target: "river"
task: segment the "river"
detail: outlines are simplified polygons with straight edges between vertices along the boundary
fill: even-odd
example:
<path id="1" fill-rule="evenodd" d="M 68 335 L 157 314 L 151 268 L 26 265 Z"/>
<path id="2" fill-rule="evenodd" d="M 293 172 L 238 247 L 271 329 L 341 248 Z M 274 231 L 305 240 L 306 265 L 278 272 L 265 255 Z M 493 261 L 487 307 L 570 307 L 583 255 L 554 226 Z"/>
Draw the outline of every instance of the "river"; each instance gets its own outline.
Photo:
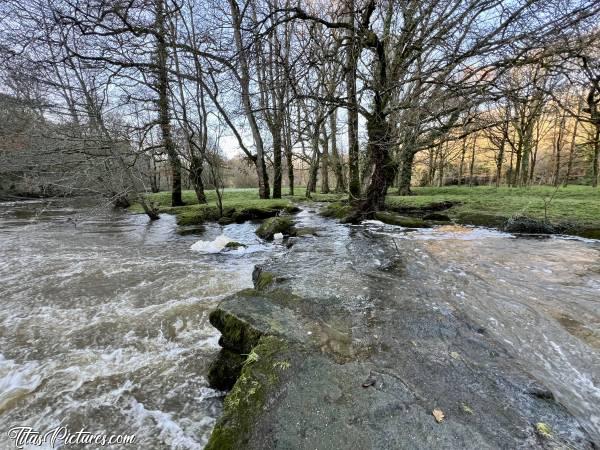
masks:
<path id="1" fill-rule="evenodd" d="M 299 223 L 317 228 L 318 237 L 299 238 L 291 249 L 277 243 L 264 244 L 253 235 L 256 224 L 211 225 L 195 230 L 180 230 L 168 214 L 150 224 L 144 215 L 131 215 L 75 201 L 53 200 L 0 204 L 0 429 L 3 434 L 14 425 L 28 425 L 43 431 L 63 424 L 72 429 L 86 428 L 111 434 L 136 434 L 140 448 L 202 448 L 220 411 L 222 394 L 209 388 L 205 379 L 208 364 L 218 350 L 218 333 L 208 324 L 208 313 L 222 297 L 250 286 L 253 266 L 279 260 L 292 269 L 296 293 L 306 295 L 335 295 L 342 301 L 364 302 L 368 291 L 376 292 L 379 274 L 402 281 L 403 294 L 445 313 L 459 310 L 495 337 L 531 374 L 543 381 L 598 442 L 600 432 L 600 242 L 562 237 L 526 238 L 478 228 L 448 226 L 414 231 L 373 222 L 351 227 L 318 217 L 309 206 L 296 217 Z M 197 240 L 211 241 L 222 234 L 249 245 L 246 249 L 214 254 L 195 252 L 190 248 Z"/>

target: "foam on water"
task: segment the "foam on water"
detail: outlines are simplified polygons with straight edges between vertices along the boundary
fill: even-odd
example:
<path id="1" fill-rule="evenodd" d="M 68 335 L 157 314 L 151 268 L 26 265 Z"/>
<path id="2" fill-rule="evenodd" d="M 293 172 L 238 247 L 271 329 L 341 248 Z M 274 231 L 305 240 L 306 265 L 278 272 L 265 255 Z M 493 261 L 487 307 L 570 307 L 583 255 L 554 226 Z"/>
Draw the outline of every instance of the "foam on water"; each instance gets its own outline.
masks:
<path id="1" fill-rule="evenodd" d="M 191 250 L 201 253 L 220 253 L 225 247 L 229 243 L 234 241 L 226 235 L 222 234 L 210 241 L 200 240 L 195 243 L 191 246 Z"/>
<path id="2" fill-rule="evenodd" d="M 139 447 L 151 450 L 167 448 L 195 449 L 204 446 L 221 408 L 222 393 L 209 388 L 205 378 L 209 364 L 218 351 L 219 334 L 208 322 L 209 311 L 226 295 L 252 286 L 252 271 L 255 264 L 261 263 L 277 248 L 261 243 L 254 235 L 254 224 L 208 225 L 202 235 L 178 235 L 174 216 L 162 215 L 160 220 L 150 223 L 145 216 L 84 208 L 77 215 L 67 203 L 62 214 L 60 201 L 54 201 L 51 209 L 42 202 L 0 205 L 0 280 L 0 349 L 0 430 L 7 430 L 16 425 L 31 426 L 42 431 L 58 426 L 115 434 L 136 434 Z M 248 242 L 250 249 L 228 252 L 235 258 L 218 255 L 229 240 Z M 189 250 L 201 238 L 199 245 L 204 251 Z"/>

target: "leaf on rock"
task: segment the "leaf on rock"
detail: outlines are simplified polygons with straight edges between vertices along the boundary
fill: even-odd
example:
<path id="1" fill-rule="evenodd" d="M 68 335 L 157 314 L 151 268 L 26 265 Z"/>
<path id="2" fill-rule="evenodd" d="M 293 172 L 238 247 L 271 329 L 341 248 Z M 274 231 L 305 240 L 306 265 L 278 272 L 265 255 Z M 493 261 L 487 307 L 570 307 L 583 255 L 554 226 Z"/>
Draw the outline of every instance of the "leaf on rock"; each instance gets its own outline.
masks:
<path id="1" fill-rule="evenodd" d="M 545 437 L 549 437 L 552 435 L 552 431 L 551 427 L 547 424 L 542 422 L 538 422 L 535 426 L 538 433 L 543 436 Z"/>
<path id="2" fill-rule="evenodd" d="M 432 415 L 433 415 L 436 421 L 436 422 L 440 423 L 445 419 L 445 415 L 443 411 L 440 409 L 437 408 L 432 411 Z"/>

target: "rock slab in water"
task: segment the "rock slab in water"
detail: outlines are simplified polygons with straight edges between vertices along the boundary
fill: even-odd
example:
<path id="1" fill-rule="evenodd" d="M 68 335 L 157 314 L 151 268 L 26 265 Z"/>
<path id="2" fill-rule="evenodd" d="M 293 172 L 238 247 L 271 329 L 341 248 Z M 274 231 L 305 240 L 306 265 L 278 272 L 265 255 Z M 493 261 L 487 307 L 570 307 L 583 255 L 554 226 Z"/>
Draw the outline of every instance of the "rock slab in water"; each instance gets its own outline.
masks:
<path id="1" fill-rule="evenodd" d="M 224 412 L 215 427 L 206 449 L 433 449 L 560 448 L 592 449 L 589 438 L 572 416 L 550 396 L 536 395 L 545 389 L 531 377 L 519 370 L 514 360 L 494 341 L 458 314 L 445 315 L 434 311 L 419 302 L 379 305 L 383 313 L 368 321 L 336 299 L 314 299 L 300 298 L 285 290 L 272 289 L 267 291 L 246 290 L 224 300 L 210 316 L 210 322 L 222 332 L 221 344 L 227 351 L 246 358 L 238 375 L 235 363 L 222 364 L 225 379 L 239 377 L 224 402 Z M 369 340 L 356 338 L 361 327 L 367 327 Z M 443 411 L 444 419 L 439 423 L 431 413 L 435 410 Z M 374 381 L 364 388 L 366 378 Z"/>
<path id="2" fill-rule="evenodd" d="M 260 237 L 267 240 L 271 240 L 274 238 L 275 234 L 280 233 L 284 235 L 294 235 L 294 226 L 292 219 L 288 216 L 278 216 L 276 217 L 268 218 L 262 223 L 256 231 L 256 234 Z"/>

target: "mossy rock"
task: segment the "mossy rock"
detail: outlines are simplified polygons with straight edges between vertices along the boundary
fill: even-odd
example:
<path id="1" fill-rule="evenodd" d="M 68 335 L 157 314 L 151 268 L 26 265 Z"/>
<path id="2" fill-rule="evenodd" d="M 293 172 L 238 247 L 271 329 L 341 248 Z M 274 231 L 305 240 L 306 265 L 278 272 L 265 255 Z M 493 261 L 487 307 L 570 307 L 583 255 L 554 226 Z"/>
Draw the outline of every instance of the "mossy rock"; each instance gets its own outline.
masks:
<path id="1" fill-rule="evenodd" d="M 469 225 L 482 226 L 486 227 L 499 228 L 503 226 L 508 220 L 506 217 L 495 215 L 482 213 L 470 212 L 461 212 L 456 217 L 456 222 L 460 224 Z"/>
<path id="2" fill-rule="evenodd" d="M 452 220 L 447 215 L 435 212 L 424 215 L 422 219 L 427 220 L 439 222 L 449 222 Z"/>
<path id="3" fill-rule="evenodd" d="M 177 234 L 182 235 L 180 236 L 195 235 L 199 235 L 203 234 L 206 230 L 206 228 L 202 225 L 190 225 L 186 226 L 181 226 L 177 228 Z"/>
<path id="4" fill-rule="evenodd" d="M 387 224 L 396 225 L 408 228 L 427 228 L 431 226 L 424 220 L 414 217 L 410 217 L 402 216 L 390 212 L 380 211 L 374 214 L 376 219 Z"/>
<path id="5" fill-rule="evenodd" d="M 232 242 L 228 242 L 225 246 L 226 249 L 233 249 L 244 248 L 248 247 L 246 245 L 235 241 L 230 241 Z"/>
<path id="6" fill-rule="evenodd" d="M 220 218 L 220 214 L 218 208 L 214 206 L 202 205 L 199 208 L 197 205 L 187 206 L 175 208 L 171 208 L 165 211 L 175 213 L 178 226 L 179 225 L 196 225 L 201 224 L 207 221 L 216 221 Z"/>
<path id="7" fill-rule="evenodd" d="M 224 348 L 221 349 L 217 358 L 210 365 L 208 373 L 208 381 L 211 387 L 221 390 L 229 390 L 232 388 L 239 376 L 246 358 L 240 354 Z"/>
<path id="8" fill-rule="evenodd" d="M 320 212 L 320 215 L 324 217 L 329 217 L 333 218 L 342 219 L 348 216 L 352 213 L 354 209 L 351 205 L 338 202 L 328 203 Z"/>
<path id="9" fill-rule="evenodd" d="M 294 229 L 293 222 L 291 218 L 287 216 L 278 216 L 276 217 L 272 217 L 265 220 L 256 231 L 256 234 L 260 237 L 267 240 L 272 240 L 276 233 L 281 233 L 284 235 L 293 235 L 295 230 Z"/>
<path id="10" fill-rule="evenodd" d="M 218 308 L 210 313 L 209 318 L 210 323 L 221 332 L 222 336 L 219 343 L 224 348 L 242 354 L 248 354 L 254 346 L 256 346 L 260 337 L 265 333 L 250 324 L 244 319 L 235 315 L 226 312 Z"/>
<path id="11" fill-rule="evenodd" d="M 584 229 L 578 230 L 575 234 L 582 237 L 590 239 L 600 239 L 600 228 L 586 228 Z"/>
<path id="12" fill-rule="evenodd" d="M 224 225 L 228 225 L 236 222 L 235 221 L 232 217 L 222 216 L 218 221 L 219 224 Z"/>
<path id="13" fill-rule="evenodd" d="M 512 233 L 520 233 L 543 234 L 553 234 L 558 230 L 553 225 L 547 222 L 527 217 L 522 216 L 520 217 L 513 217 L 506 222 L 503 228 L 506 231 Z"/>
<path id="14" fill-rule="evenodd" d="M 255 281 L 255 288 L 258 290 L 265 290 L 275 282 L 275 278 L 273 273 L 269 272 L 260 272 Z"/>
<path id="15" fill-rule="evenodd" d="M 273 336 L 264 336 L 250 352 L 233 388 L 225 398 L 223 414 L 217 423 L 205 448 L 209 450 L 222 450 L 247 448 L 253 427 L 266 405 L 267 393 L 280 383 L 290 368 L 290 364 L 286 353 L 287 345 L 285 341 Z"/>

